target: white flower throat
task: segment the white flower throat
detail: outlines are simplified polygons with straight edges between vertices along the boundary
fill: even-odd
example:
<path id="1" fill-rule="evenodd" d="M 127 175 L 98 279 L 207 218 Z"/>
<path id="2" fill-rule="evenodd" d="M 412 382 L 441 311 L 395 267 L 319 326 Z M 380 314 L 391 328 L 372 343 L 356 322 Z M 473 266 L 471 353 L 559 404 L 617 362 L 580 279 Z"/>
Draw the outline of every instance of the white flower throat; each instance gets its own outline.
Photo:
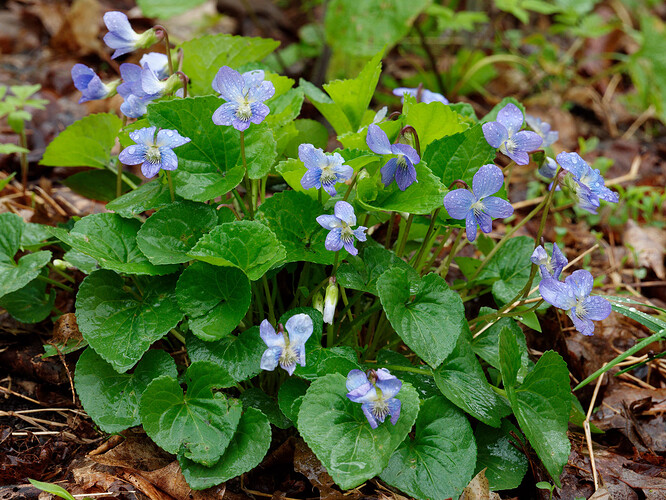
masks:
<path id="1" fill-rule="evenodd" d="M 292 366 L 296 363 L 297 359 L 297 355 L 295 351 L 291 345 L 288 335 L 283 331 L 283 337 L 285 342 L 285 346 L 282 351 L 280 355 L 278 360 L 280 365 L 284 367 Z"/>
<path id="2" fill-rule="evenodd" d="M 322 172 L 320 180 L 322 184 L 326 184 L 337 179 L 337 176 L 334 170 L 335 165 L 331 164 L 327 157 L 326 163 L 320 167 Z"/>
<path id="3" fill-rule="evenodd" d="M 148 147 L 145 155 L 146 159 L 149 163 L 156 164 L 161 163 L 161 153 L 159 147 L 154 145 Z"/>
<path id="4" fill-rule="evenodd" d="M 241 102 L 240 102 L 236 111 L 236 116 L 240 119 L 244 121 L 248 121 L 252 115 L 252 111 L 250 102 L 249 102 L 247 94 L 245 94 Z"/>
<path id="5" fill-rule="evenodd" d="M 485 206 L 482 201 L 483 200 L 479 200 L 472 204 L 470 208 L 474 211 L 474 216 L 479 216 L 484 211 L 485 207 Z"/>
<path id="6" fill-rule="evenodd" d="M 353 240 L 353 231 L 349 225 L 346 222 L 342 221 L 341 235 L 341 239 L 345 241 L 349 241 Z"/>

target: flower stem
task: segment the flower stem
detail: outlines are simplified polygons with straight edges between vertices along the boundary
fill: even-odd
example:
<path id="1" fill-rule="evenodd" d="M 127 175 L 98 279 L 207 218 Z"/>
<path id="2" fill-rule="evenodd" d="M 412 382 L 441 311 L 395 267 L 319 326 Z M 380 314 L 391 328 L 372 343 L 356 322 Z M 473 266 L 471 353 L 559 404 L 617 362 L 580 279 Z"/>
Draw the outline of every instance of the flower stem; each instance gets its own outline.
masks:
<path id="1" fill-rule="evenodd" d="M 390 215 L 390 219 L 385 241 L 385 247 L 388 251 L 391 247 L 391 241 L 395 220 L 396 212 L 392 211 Z"/>
<path id="2" fill-rule="evenodd" d="M 318 200 L 319 204 L 323 205 L 323 187 L 318 190 Z"/>
<path id="3" fill-rule="evenodd" d="M 246 192 L 251 197 L 251 192 L 250 182 L 247 169 L 247 163 L 245 149 L 244 131 L 240 131 L 240 143 L 241 155 L 244 169 L 245 173 L 244 181 Z M 253 203 L 251 199 L 248 204 L 248 214 L 250 219 L 253 220 L 254 216 Z"/>
<path id="4" fill-rule="evenodd" d="M 414 373 L 434 377 L 432 370 L 428 368 L 421 368 L 408 366 L 396 365 L 381 365 L 381 368 L 385 368 L 390 370 L 406 372 Z"/>
<path id="5" fill-rule="evenodd" d="M 116 164 L 116 198 L 120 197 L 122 194 L 123 172 L 122 164 L 119 159 L 117 159 Z"/>
<path id="6" fill-rule="evenodd" d="M 275 315 L 274 310 L 273 303 L 266 275 L 264 274 L 262 277 L 262 281 L 268 307 L 269 316 L 269 320 L 271 324 L 275 324 Z"/>
<path id="7" fill-rule="evenodd" d="M 231 190 L 231 192 L 238 204 L 240 209 L 244 212 L 245 215 L 246 208 L 241 197 L 236 188 L 235 188 Z"/>
<path id="8" fill-rule="evenodd" d="M 345 194 L 343 198 L 343 201 L 347 201 L 348 198 L 353 188 L 357 181 L 358 176 L 358 172 L 356 172 L 353 177 L 351 182 L 347 189 Z"/>
<path id="9" fill-rule="evenodd" d="M 160 31 L 163 33 L 163 39 L 165 43 L 166 54 L 168 61 L 168 70 L 170 75 L 174 73 L 174 69 L 172 60 L 171 55 L 171 51 L 168 33 L 164 26 L 160 25 L 157 25 L 153 28 Z"/>
<path id="10" fill-rule="evenodd" d="M 446 258 L 439 267 L 436 272 L 443 278 L 446 278 L 451 263 L 453 258 L 459 249 L 461 242 L 463 231 L 462 227 L 458 233 L 450 251 Z"/>
<path id="11" fill-rule="evenodd" d="M 400 257 L 403 255 L 408 237 L 414 217 L 413 213 L 408 216 L 408 218 L 402 236 L 397 252 L 397 256 Z"/>
<path id="12" fill-rule="evenodd" d="M 175 192 L 172 179 L 172 172 L 170 171 L 166 171 L 166 175 L 169 188 L 170 196 L 172 202 L 176 201 L 175 200 Z"/>
<path id="13" fill-rule="evenodd" d="M 441 242 L 434 251 L 432 256 L 421 272 L 426 272 L 432 268 L 443 249 L 446 245 L 451 234 L 454 228 L 449 227 L 446 231 L 442 238 Z"/>
<path id="14" fill-rule="evenodd" d="M 27 153 L 21 151 L 20 156 L 20 162 L 22 178 L 23 194 L 26 197 L 28 178 L 28 164 Z M 23 148 L 28 149 L 27 138 L 25 130 L 25 127 L 22 127 L 20 135 L 20 146 Z"/>
<path id="15" fill-rule="evenodd" d="M 37 275 L 37 279 L 46 283 L 53 285 L 62 289 L 70 293 L 74 292 L 73 288 L 70 287 L 64 284 L 50 278 L 41 275 Z"/>
<path id="16" fill-rule="evenodd" d="M 427 231 L 420 249 L 417 255 L 414 263 L 414 267 L 418 270 L 418 266 L 422 258 L 426 248 L 428 246 L 430 238 L 432 234 L 436 222 L 436 218 L 441 208 L 437 208 L 431 216 L 430 224 Z"/>
<path id="17" fill-rule="evenodd" d="M 335 277 L 337 272 L 338 266 L 340 250 L 335 253 L 335 255 L 331 277 Z"/>

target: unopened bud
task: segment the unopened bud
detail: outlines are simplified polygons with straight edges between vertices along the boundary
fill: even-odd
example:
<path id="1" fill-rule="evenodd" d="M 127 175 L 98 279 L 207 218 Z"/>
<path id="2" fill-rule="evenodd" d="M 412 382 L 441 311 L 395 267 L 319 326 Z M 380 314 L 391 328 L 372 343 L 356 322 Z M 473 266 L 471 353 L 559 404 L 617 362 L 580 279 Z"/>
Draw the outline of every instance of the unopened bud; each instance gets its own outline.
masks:
<path id="1" fill-rule="evenodd" d="M 66 269 L 75 267 L 70 263 L 66 261 L 59 259 L 54 259 L 53 262 L 53 266 L 57 269 L 61 271 L 65 271 Z"/>
<path id="2" fill-rule="evenodd" d="M 332 280 L 327 287 L 324 302 L 323 320 L 325 323 L 332 324 L 334 315 L 338 300 L 338 287 L 336 282 Z"/>

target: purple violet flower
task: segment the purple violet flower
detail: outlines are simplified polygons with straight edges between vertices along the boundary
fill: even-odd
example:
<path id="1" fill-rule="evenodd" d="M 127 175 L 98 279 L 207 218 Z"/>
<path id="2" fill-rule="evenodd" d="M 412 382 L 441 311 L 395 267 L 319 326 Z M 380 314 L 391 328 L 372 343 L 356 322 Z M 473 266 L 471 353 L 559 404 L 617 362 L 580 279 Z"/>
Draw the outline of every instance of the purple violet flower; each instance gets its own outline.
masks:
<path id="1" fill-rule="evenodd" d="M 539 167 L 538 172 L 542 176 L 547 179 L 552 180 L 554 179 L 557 172 L 558 167 L 557 162 L 553 159 L 549 157 L 545 157 L 543 164 Z"/>
<path id="2" fill-rule="evenodd" d="M 608 202 L 617 203 L 619 200 L 619 195 L 605 186 L 605 182 L 598 169 L 593 169 L 576 153 L 570 153 L 564 152 L 557 155 L 557 161 L 562 168 L 571 174 L 566 176 L 564 182 L 571 190 L 578 199 L 580 208 L 596 214 L 596 210 L 600 205 L 600 199 Z"/>
<path id="3" fill-rule="evenodd" d="M 492 229 L 492 218 L 506 218 L 513 214 L 513 208 L 508 201 L 491 195 L 500 190 L 504 182 L 504 177 L 500 168 L 493 164 L 489 164 L 481 167 L 473 177 L 473 190 L 463 189 L 458 189 L 448 192 L 444 198 L 444 206 L 451 217 L 455 219 L 466 219 L 467 238 L 471 243 L 475 240 L 478 226 L 485 233 L 489 233 Z"/>
<path id="4" fill-rule="evenodd" d="M 320 215 L 316 219 L 321 226 L 330 231 L 325 240 L 325 249 L 332 251 L 339 251 L 343 246 L 350 254 L 354 256 L 358 254 L 358 250 L 354 246 L 354 236 L 363 243 L 367 238 L 365 232 L 367 228 L 361 225 L 356 229 L 352 229 L 352 226 L 356 225 L 356 218 L 353 207 L 345 201 L 337 201 L 334 207 L 334 215 Z"/>
<path id="5" fill-rule="evenodd" d="M 118 87 L 118 93 L 125 99 L 120 108 L 122 113 L 126 116 L 132 118 L 141 118 L 147 111 L 148 103 L 173 91 L 181 83 L 177 75 L 172 75 L 165 80 L 160 79 L 160 75 L 164 73 L 162 68 L 155 70 L 151 65 L 156 63 L 160 64 L 159 58 L 153 57 L 142 61 L 142 66 L 129 63 L 120 64 L 120 70 L 123 81 Z"/>
<path id="6" fill-rule="evenodd" d="M 264 73 L 261 69 L 241 74 L 227 66 L 222 66 L 212 82 L 213 89 L 227 102 L 221 105 L 214 113 L 212 119 L 216 125 L 231 125 L 239 131 L 243 131 L 250 127 L 250 123 L 260 124 L 271 111 L 264 102 L 275 95 L 275 89 L 272 83 L 264 80 Z"/>
<path id="7" fill-rule="evenodd" d="M 142 56 L 139 63 L 142 68 L 149 66 L 156 74 L 158 79 L 161 80 L 166 79 L 169 75 L 168 58 L 166 54 L 155 52 L 150 52 Z"/>
<path id="8" fill-rule="evenodd" d="M 537 133 L 529 131 L 520 131 L 523 124 L 523 114 L 516 105 L 509 103 L 497 113 L 497 121 L 488 122 L 482 125 L 484 136 L 489 145 L 500 150 L 504 154 L 513 160 L 517 165 L 526 165 L 530 162 L 528 153 L 537 150 L 542 144 L 543 140 Z"/>
<path id="9" fill-rule="evenodd" d="M 104 37 L 104 41 L 107 46 L 115 50 L 112 56 L 113 59 L 137 49 L 146 48 L 151 46 L 159 40 L 156 30 L 152 28 L 139 35 L 132 28 L 127 17 L 124 13 L 116 11 L 112 11 L 104 14 L 103 18 L 106 26 L 109 31 Z"/>
<path id="10" fill-rule="evenodd" d="M 121 81 L 118 79 L 106 84 L 102 82 L 99 76 L 95 73 L 93 69 L 82 64 L 75 64 L 71 70 L 72 79 L 75 86 L 82 94 L 79 103 L 106 98 L 114 95 Z"/>
<path id="11" fill-rule="evenodd" d="M 404 104 L 404 94 L 410 95 L 418 99 L 420 98 L 420 102 L 428 104 L 432 102 L 440 102 L 446 105 L 449 104 L 448 99 L 441 94 L 422 88 L 419 97 L 419 88 L 408 88 L 400 87 L 393 90 L 394 95 L 403 97 L 401 100 Z"/>
<path id="12" fill-rule="evenodd" d="M 611 312 L 611 305 L 605 298 L 598 296 L 590 296 L 593 286 L 593 278 L 590 272 L 583 270 L 575 271 L 562 282 L 552 278 L 543 279 L 539 285 L 539 290 L 543 299 L 550 304 L 558 308 L 565 310 L 579 332 L 585 335 L 592 335 L 595 329 L 593 322 L 605 319 Z"/>
<path id="13" fill-rule="evenodd" d="M 556 131 L 552 131 L 549 123 L 543 121 L 539 118 L 526 114 L 525 116 L 525 120 L 528 126 L 543 139 L 542 148 L 548 147 L 558 140 L 560 134 Z"/>
<path id="14" fill-rule="evenodd" d="M 386 416 L 391 415 L 391 424 L 396 425 L 401 409 L 401 401 L 395 398 L 402 386 L 402 382 L 384 368 L 376 370 L 370 370 L 367 375 L 363 371 L 356 369 L 350 371 L 348 375 L 346 385 L 348 392 L 347 397 L 353 402 L 362 404 L 361 408 L 372 429 L 376 429 L 380 423 L 384 422 Z"/>
<path id="15" fill-rule="evenodd" d="M 309 189 L 313 187 L 319 189 L 323 187 L 330 196 L 335 196 L 337 193 L 335 188 L 335 184 L 350 179 L 353 174 L 353 168 L 344 164 L 344 158 L 338 153 L 334 153 L 330 155 L 325 154 L 321 148 L 316 148 L 311 144 L 301 144 L 298 149 L 299 158 L 304 164 L 307 170 L 301 180 L 301 184 L 304 189 Z"/>
<path id="16" fill-rule="evenodd" d="M 551 278 L 558 279 L 563 269 L 567 265 L 568 261 L 555 242 L 553 245 L 552 259 L 548 254 L 544 247 L 540 245 L 535 249 L 530 259 L 531 262 L 539 266 L 540 274 L 543 279 Z"/>
<path id="17" fill-rule="evenodd" d="M 263 320 L 260 326 L 260 335 L 267 347 L 262 356 L 260 366 L 263 370 L 273 371 L 279 365 L 291 376 L 296 368 L 296 363 L 305 366 L 305 343 L 313 333 L 313 321 L 307 314 L 296 314 L 288 319 L 284 328 L 279 323 L 277 334 L 268 320 Z"/>
<path id="18" fill-rule="evenodd" d="M 130 132 L 129 136 L 136 144 L 128 147 L 121 151 L 118 158 L 123 164 L 130 165 L 142 164 L 141 169 L 144 176 L 150 178 L 156 175 L 160 169 L 172 171 L 178 168 L 178 158 L 172 149 L 190 142 L 189 138 L 181 136 L 176 130 L 161 129 L 156 133 L 156 127 L 147 127 Z"/>
<path id="19" fill-rule="evenodd" d="M 386 188 L 395 180 L 400 190 L 405 191 L 412 183 L 417 182 L 416 175 L 416 171 L 414 165 L 420 163 L 420 158 L 415 149 L 408 145 L 402 144 L 390 144 L 386 133 L 378 126 L 372 123 L 368 127 L 368 133 L 366 138 L 366 142 L 369 148 L 375 153 L 382 155 L 397 155 L 389 160 L 381 169 L 382 182 Z"/>

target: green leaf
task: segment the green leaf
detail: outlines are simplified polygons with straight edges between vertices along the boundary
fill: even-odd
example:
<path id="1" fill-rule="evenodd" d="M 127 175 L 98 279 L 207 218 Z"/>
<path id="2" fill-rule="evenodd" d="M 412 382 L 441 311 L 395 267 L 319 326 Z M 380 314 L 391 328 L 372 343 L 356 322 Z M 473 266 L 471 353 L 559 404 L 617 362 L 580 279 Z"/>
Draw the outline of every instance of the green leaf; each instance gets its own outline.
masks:
<path id="1" fill-rule="evenodd" d="M 42 246 L 41 244 L 52 237 L 48 226 L 36 223 L 25 223 L 25 225 L 20 240 L 20 245 L 23 249 L 34 246 Z"/>
<path id="2" fill-rule="evenodd" d="M 73 191 L 87 198 L 100 201 L 110 201 L 116 198 L 116 189 L 117 175 L 109 170 L 91 170 L 77 173 L 66 178 L 61 182 Z M 131 186 L 123 181 L 122 188 L 122 192 L 126 193 L 131 190 Z M 134 181 L 139 181 L 138 178 L 130 174 Z"/>
<path id="3" fill-rule="evenodd" d="M 475 430 L 475 436 L 477 447 L 477 462 L 475 474 L 484 469 L 492 491 L 513 489 L 519 486 L 527 471 L 528 461 L 524 454 L 520 450 L 520 446 L 509 432 L 520 435 L 519 431 L 507 420 L 502 420 L 501 428 L 493 428 L 479 423 Z"/>
<path id="4" fill-rule="evenodd" d="M 460 336 L 454 350 L 434 373 L 436 384 L 447 399 L 466 412 L 483 422 L 493 427 L 499 427 L 501 417 L 507 416 L 511 411 L 507 403 L 493 391 L 479 362 L 470 345 L 471 334 L 466 326 Z"/>
<path id="5" fill-rule="evenodd" d="M 226 65 L 232 68 L 237 68 L 248 63 L 261 60 L 277 48 L 281 42 L 267 38 L 254 38 L 221 34 L 208 35 L 180 44 L 184 54 L 182 71 L 190 78 L 190 92 L 194 95 L 205 95 L 214 93 L 211 85 L 217 73 L 221 67 Z M 218 107 L 225 101 L 219 100 Z"/>
<path id="6" fill-rule="evenodd" d="M 186 262 L 191 259 L 186 255 L 195 245 L 202 236 L 207 233 L 218 224 L 216 209 L 210 205 L 188 201 L 181 201 L 169 205 L 152 214 L 141 227 L 137 234 L 137 244 L 142 253 L 154 264 L 176 264 Z"/>
<path id="7" fill-rule="evenodd" d="M 107 270 L 99 270 L 94 272 L 84 279 L 79 288 L 76 303 L 76 314 L 79 328 L 84 338 L 96 352 L 119 372 L 125 372 L 135 365 L 153 342 L 157 341 L 178 324 L 183 315 L 178 306 L 174 292 L 176 276 L 136 278 L 137 287 L 129 287 L 118 274 Z"/>
<path id="8" fill-rule="evenodd" d="M 334 259 L 334 253 L 324 248 L 324 242 L 328 233 L 316 222 L 316 217 L 324 213 L 324 209 L 321 205 L 306 194 L 294 191 L 286 191 L 276 194 L 266 200 L 261 206 L 256 218 L 265 223 L 275 234 L 286 250 L 286 262 L 306 261 L 321 264 L 332 264 Z"/>
<path id="9" fill-rule="evenodd" d="M 178 457 L 183 475 L 189 486 L 196 490 L 208 488 L 217 485 L 251 470 L 259 464 L 268 451 L 271 441 L 271 431 L 270 424 L 266 416 L 260 411 L 254 408 L 247 408 L 242 415 L 232 439 L 221 458 L 212 466 L 206 467 L 190 460 L 181 455 Z"/>
<path id="10" fill-rule="evenodd" d="M 21 147 L 17 145 L 8 143 L 6 144 L 0 144 L 0 154 L 26 153 L 24 154 L 30 153 L 30 150 L 26 148 Z"/>
<path id="11" fill-rule="evenodd" d="M 481 358 L 494 368 L 500 370 L 500 333 L 503 329 L 507 329 L 510 333 L 514 335 L 519 346 L 520 360 L 520 367 L 517 376 L 518 382 L 522 382 L 525 376 L 533 366 L 527 350 L 525 335 L 517 323 L 511 318 L 501 318 L 479 335 L 472 340 L 472 348 L 475 354 Z M 483 315 L 494 311 L 493 309 L 484 307 L 479 311 L 479 315 Z"/>
<path id="12" fill-rule="evenodd" d="M 16 172 L 13 172 L 3 179 L 0 180 L 0 191 L 1 191 L 13 180 L 16 175 Z"/>
<path id="13" fill-rule="evenodd" d="M 379 246 L 373 247 L 363 247 L 361 256 L 354 257 L 350 256 L 347 261 L 340 266 L 336 275 L 340 284 L 345 287 L 377 295 L 377 281 L 384 272 L 390 269 L 399 268 L 412 275 L 416 278 L 417 274 L 412 267 L 394 253 Z"/>
<path id="14" fill-rule="evenodd" d="M 298 155 L 298 146 L 304 142 L 313 144 L 315 148 L 320 148 L 325 149 L 327 146 L 329 133 L 327 128 L 321 123 L 315 120 L 307 119 L 297 119 L 292 122 L 298 133 L 291 139 L 285 151 L 285 155 L 295 159 Z"/>
<path id="15" fill-rule="evenodd" d="M 333 0 L 327 5 L 325 21 L 326 40 L 335 49 L 356 57 L 371 56 L 384 47 L 389 49 L 407 35 L 415 19 L 431 2 L 431 0 L 416 0 L 409 2 L 397 0 L 367 0 L 363 3 L 352 0 Z"/>
<path id="16" fill-rule="evenodd" d="M 167 205 L 171 202 L 168 186 L 162 183 L 158 180 L 154 180 L 144 184 L 133 190 L 110 202 L 106 206 L 107 210 L 112 210 L 123 217 L 132 218 L 148 210 L 153 209 L 160 208 Z"/>
<path id="17" fill-rule="evenodd" d="M 404 191 L 400 190 L 395 182 L 386 187 L 382 184 L 380 170 L 373 176 L 360 179 L 357 183 L 356 201 L 368 211 L 389 211 L 406 212 L 414 214 L 430 214 L 434 209 L 442 207 L 444 195 L 449 191 L 422 161 L 414 167 L 417 174 L 417 181 L 410 186 Z"/>
<path id="18" fill-rule="evenodd" d="M 35 487 L 41 490 L 46 492 L 57 496 L 66 500 L 77 500 L 68 492 L 63 488 L 57 485 L 49 483 L 37 481 L 29 478 L 29 482 Z"/>
<path id="19" fill-rule="evenodd" d="M 23 323 L 36 323 L 42 321 L 49 315 L 53 308 L 56 297 L 56 293 L 55 289 L 51 288 L 50 292 L 46 294 L 46 282 L 34 279 L 20 289 L 5 295 L 0 298 L 0 307 L 5 309 L 15 319 Z"/>
<path id="20" fill-rule="evenodd" d="M 467 326 L 462 301 L 457 293 L 451 290 L 443 279 L 436 274 L 429 274 L 419 279 L 398 267 L 384 273 L 377 282 L 377 288 L 382 305 L 391 324 L 403 341 L 431 367 L 436 368 L 454 350 L 458 337 Z"/>
<path id="21" fill-rule="evenodd" d="M 42 268 L 50 262 L 52 253 L 49 251 L 41 251 L 25 255 L 19 259 L 17 264 L 0 260 L 0 298 L 25 287 L 40 274 Z"/>
<path id="22" fill-rule="evenodd" d="M 102 213 L 85 216 L 76 222 L 69 233 L 63 228 L 49 228 L 52 235 L 77 250 L 95 259 L 102 268 L 122 273 L 142 275 L 156 275 L 172 273 L 179 268 L 173 265 L 157 266 L 149 262 L 145 255 L 140 251 L 136 240 L 141 222 L 135 219 L 125 219 L 116 214 Z"/>
<path id="23" fill-rule="evenodd" d="M 400 371 L 399 376 L 401 380 L 408 382 L 416 389 L 422 399 L 426 399 L 433 396 L 440 396 L 441 393 L 436 384 L 431 370 L 424 365 L 419 364 L 417 367 L 425 372 L 423 374 L 410 371 Z M 377 365 L 371 368 L 380 368 L 385 366 L 387 369 L 392 370 L 392 366 L 408 367 L 413 368 L 415 367 L 409 359 L 403 355 L 389 349 L 381 349 L 377 354 Z"/>
<path id="24" fill-rule="evenodd" d="M 509 401 L 520 427 L 541 460 L 557 486 L 561 486 L 559 478 L 568 459 L 570 450 L 570 443 L 567 436 L 568 421 L 571 404 L 571 393 L 569 385 L 569 374 L 566 364 L 560 355 L 552 351 L 548 351 L 540 358 L 535 367 L 526 377 L 522 385 L 516 387 L 516 378 L 520 362 L 517 343 L 514 336 L 504 329 L 500 336 L 500 345 L 502 377 Z"/>
<path id="25" fill-rule="evenodd" d="M 107 113 L 100 113 L 87 116 L 75 122 L 69 126 L 49 143 L 39 164 L 48 166 L 73 167 L 80 167 L 85 166 L 99 168 L 104 168 L 111 163 L 111 151 L 115 144 L 116 138 L 122 126 L 122 121 L 116 115 Z"/>
<path id="26" fill-rule="evenodd" d="M 203 236 L 189 254 L 193 258 L 218 266 L 233 266 L 238 267 L 244 271 L 253 282 L 258 279 L 273 266 L 284 260 L 286 256 L 285 248 L 269 228 L 257 221 L 242 220 L 217 226 L 209 233 Z"/>
<path id="27" fill-rule="evenodd" d="M 23 219 L 19 216 L 10 212 L 0 213 L 0 262 L 11 262 L 14 256 L 19 249 L 22 234 L 25 229 L 26 224 Z"/>
<path id="28" fill-rule="evenodd" d="M 240 398 L 245 409 L 250 408 L 256 408 L 266 415 L 272 424 L 279 428 L 284 429 L 291 427 L 292 423 L 282 412 L 277 402 L 258 387 L 252 387 L 241 393 Z"/>
<path id="29" fill-rule="evenodd" d="M 178 281 L 176 289 L 176 296 L 181 309 L 189 318 L 189 326 L 193 333 L 203 340 L 208 341 L 217 340 L 230 334 L 241 321 L 249 308 L 251 297 L 251 289 L 250 282 L 245 274 L 239 269 L 231 267 L 219 267 L 200 262 L 196 262 L 185 269 Z"/>
<path id="30" fill-rule="evenodd" d="M 356 353 L 352 347 L 344 346 L 329 348 L 324 348 L 318 345 L 312 349 L 307 349 L 310 338 L 306 344 L 306 367 L 296 366 L 295 375 L 311 381 L 328 374 L 338 373 L 345 376 L 353 369 L 361 369 Z"/>
<path id="31" fill-rule="evenodd" d="M 429 144 L 438 139 L 461 132 L 469 128 L 469 124 L 463 121 L 461 116 L 452 110 L 449 106 L 439 102 L 432 102 L 430 103 L 418 103 L 409 107 L 406 117 L 406 124 L 413 126 L 417 133 L 422 153 L 426 151 Z"/>
<path id="32" fill-rule="evenodd" d="M 237 400 L 228 398 L 221 392 L 213 392 L 213 389 L 227 387 L 234 382 L 222 367 L 209 362 L 196 362 L 189 367 L 184 377 L 188 392 L 184 395 L 177 378 L 162 376 L 152 381 L 143 393 L 140 405 L 140 416 L 145 431 L 152 440 L 169 453 L 180 454 L 186 458 L 208 467 L 214 465 L 224 453 L 233 437 L 241 416 L 241 403 Z"/>
<path id="33" fill-rule="evenodd" d="M 265 126 L 257 126 L 249 129 L 245 135 L 245 147 L 247 162 L 247 170 L 249 179 L 260 179 L 264 177 L 268 174 L 275 163 L 277 158 L 277 145 L 272 131 Z"/>
<path id="34" fill-rule="evenodd" d="M 143 393 L 151 381 L 159 376 L 178 377 L 175 361 L 163 350 L 150 350 L 146 352 L 131 374 L 127 373 L 122 374 L 118 373 L 92 349 L 88 348 L 80 357 L 76 365 L 75 384 L 77 392 L 86 412 L 105 433 L 115 433 L 140 424 L 139 409 L 139 402 Z"/>
<path id="35" fill-rule="evenodd" d="M 290 377 L 281 384 L 278 394 L 278 403 L 283 414 L 293 422 L 297 422 L 299 411 L 304 397 L 309 386 L 309 383 L 302 379 L 294 377 Z"/>
<path id="36" fill-rule="evenodd" d="M 266 125 L 275 130 L 288 124 L 296 119 L 300 113 L 304 98 L 304 93 L 302 89 L 290 89 L 284 94 L 273 98 L 267 103 L 271 111 L 269 115 L 265 118 Z"/>
<path id="37" fill-rule="evenodd" d="M 253 377 L 261 372 L 260 361 L 263 353 L 267 347 L 260 337 L 258 325 L 241 332 L 238 336 L 229 335 L 217 341 L 211 342 L 205 342 L 194 336 L 187 334 L 186 339 L 187 351 L 192 362 L 201 361 L 210 361 L 225 368 L 236 382 L 241 382 Z"/>
<path id="38" fill-rule="evenodd" d="M 514 298 L 525 286 L 529 278 L 532 266 L 530 257 L 534 249 L 534 240 L 527 236 L 512 237 L 501 247 L 478 277 L 481 280 L 496 279 L 492 286 L 493 296 L 499 305 L 505 304 Z M 533 282 L 533 287 L 538 285 L 541 276 L 537 273 Z"/>
<path id="39" fill-rule="evenodd" d="M 166 19 L 183 13 L 205 2 L 205 0 L 137 0 L 137 3 L 145 17 L 154 17 L 162 19 Z"/>
<path id="40" fill-rule="evenodd" d="M 407 435 L 415 421 L 419 410 L 419 397 L 412 386 L 404 382 L 396 398 L 401 401 L 401 412 L 395 426 L 388 419 L 373 430 L 361 410 L 361 404 L 351 402 L 347 397 L 346 378 L 339 374 L 329 374 L 317 379 L 308 389 L 301 406 L 298 419 L 298 430 L 305 441 L 322 463 L 337 485 L 344 489 L 352 488 L 377 475 L 386 467 L 393 452 Z"/>
<path id="41" fill-rule="evenodd" d="M 178 169 L 172 173 L 176 194 L 184 198 L 195 201 L 206 201 L 224 195 L 240 183 L 245 174 L 240 153 L 240 133 L 232 127 L 214 125 L 212 121 L 213 112 L 225 102 L 213 96 L 205 97 L 178 99 L 153 103 L 148 106 L 148 119 L 151 125 L 167 129 L 176 129 L 182 135 L 192 140 L 188 143 L 175 149 L 179 162 Z M 247 161 L 250 165 L 255 159 L 248 154 Z"/>
<path id="42" fill-rule="evenodd" d="M 383 481 L 417 499 L 426 500 L 435 498 L 442 499 L 452 497 L 457 498 L 473 476 L 476 459 L 476 447 L 471 427 L 466 417 L 456 408 L 440 395 L 423 401 L 416 421 L 414 437 L 409 436 L 392 455 L 389 464 L 380 476 Z"/>
<path id="43" fill-rule="evenodd" d="M 73 249 L 71 249 L 64 254 L 63 259 L 65 261 L 72 265 L 72 266 L 86 274 L 90 274 L 95 270 L 99 269 L 99 267 L 96 260 L 83 253 Z"/>
<path id="44" fill-rule="evenodd" d="M 432 142 L 425 151 L 422 158 L 429 166 L 433 174 L 439 178 L 444 186 L 448 186 L 457 179 L 461 179 L 471 186 L 474 175 L 482 165 L 493 163 L 497 151 L 489 145 L 485 139 L 480 123 L 463 132 L 441 138 Z"/>

